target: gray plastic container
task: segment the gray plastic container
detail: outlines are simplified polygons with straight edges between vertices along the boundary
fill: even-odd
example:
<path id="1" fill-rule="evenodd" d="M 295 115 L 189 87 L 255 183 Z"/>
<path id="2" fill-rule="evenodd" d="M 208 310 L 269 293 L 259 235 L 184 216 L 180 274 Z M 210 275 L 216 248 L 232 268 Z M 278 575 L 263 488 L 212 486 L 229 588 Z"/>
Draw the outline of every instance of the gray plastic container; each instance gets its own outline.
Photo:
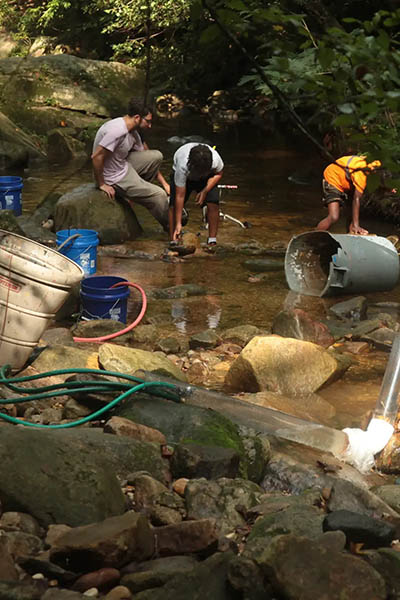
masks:
<path id="1" fill-rule="evenodd" d="M 287 282 L 290 289 L 301 294 L 313 296 L 326 296 L 390 290 L 397 284 L 399 273 L 399 255 L 394 245 L 384 237 L 374 236 L 362 236 L 346 234 L 332 234 L 326 231 L 313 231 L 304 233 L 292 238 L 287 249 L 285 259 L 285 273 Z"/>

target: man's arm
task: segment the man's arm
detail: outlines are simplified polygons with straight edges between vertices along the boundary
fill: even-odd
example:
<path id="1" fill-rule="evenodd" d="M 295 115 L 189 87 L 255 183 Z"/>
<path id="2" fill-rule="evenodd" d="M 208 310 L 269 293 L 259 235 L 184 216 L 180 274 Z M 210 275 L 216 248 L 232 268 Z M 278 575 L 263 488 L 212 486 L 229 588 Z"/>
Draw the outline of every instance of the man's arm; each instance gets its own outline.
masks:
<path id="1" fill-rule="evenodd" d="M 173 240 L 177 240 L 181 234 L 182 228 L 182 213 L 184 204 L 184 200 L 186 191 L 186 186 L 182 187 L 176 185 L 175 206 L 174 204 L 175 214 L 175 220 L 173 236 Z"/>
<path id="2" fill-rule="evenodd" d="M 214 188 L 218 184 L 222 177 L 224 171 L 220 171 L 220 172 L 216 174 L 208 179 L 206 187 L 197 195 L 196 199 L 196 203 L 202 206 L 204 203 L 206 196 L 210 190 Z"/>
<path id="3" fill-rule="evenodd" d="M 354 234 L 364 235 L 368 235 L 368 231 L 359 226 L 359 222 L 360 202 L 362 196 L 362 192 L 361 192 L 356 189 L 354 192 L 352 204 L 352 221 L 349 228 L 349 233 Z"/>
<path id="4" fill-rule="evenodd" d="M 106 193 L 109 198 L 115 198 L 115 191 L 113 187 L 105 183 L 103 174 L 104 170 L 104 161 L 107 156 L 113 154 L 109 150 L 99 145 L 98 145 L 91 157 L 92 161 L 94 175 L 97 187 Z"/>

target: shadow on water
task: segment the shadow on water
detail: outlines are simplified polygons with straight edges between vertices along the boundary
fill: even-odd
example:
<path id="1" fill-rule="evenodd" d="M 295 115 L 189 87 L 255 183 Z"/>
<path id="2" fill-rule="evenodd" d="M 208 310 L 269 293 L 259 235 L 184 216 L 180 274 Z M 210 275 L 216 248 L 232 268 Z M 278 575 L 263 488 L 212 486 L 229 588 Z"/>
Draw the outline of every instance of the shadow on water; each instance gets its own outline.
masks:
<path id="1" fill-rule="evenodd" d="M 325 214 L 321 201 L 320 180 L 324 164 L 320 156 L 302 142 L 291 145 L 258 129 L 234 125 L 215 131 L 202 119 L 176 119 L 171 121 L 159 120 L 146 138 L 150 147 L 159 148 L 164 154 L 163 173 L 169 175 L 176 146 L 167 141 L 172 136 L 202 135 L 208 143 L 216 146 L 225 163 L 223 183 L 239 186 L 237 190 L 223 193 L 221 209 L 236 218 L 251 223 L 250 229 L 243 229 L 230 221 L 221 222 L 218 240 L 221 245 L 286 246 L 291 237 L 313 228 Z M 210 328 L 222 329 L 248 323 L 269 331 L 275 315 L 293 302 L 287 286 L 283 270 L 270 272 L 257 279 L 245 262 L 255 256 L 234 250 L 226 254 L 207 255 L 202 250 L 178 263 L 104 257 L 100 257 L 98 274 L 118 275 L 139 284 L 148 292 L 156 288 L 192 283 L 204 286 L 208 291 L 207 295 L 173 300 L 149 300 L 150 311 L 156 302 L 158 311 L 165 316 L 165 330 L 189 335 Z M 368 410 L 374 407 L 388 354 L 374 351 L 365 357 L 357 358 L 355 367 L 350 369 L 341 381 L 319 393 L 338 408 L 338 426 L 353 425 Z M 29 214 L 49 191 L 65 192 L 92 180 L 90 160 L 77 165 L 37 165 L 24 172 L 23 211 Z M 144 229 L 144 236 L 128 245 L 132 248 L 160 256 L 166 244 L 166 236 L 143 208 L 137 207 L 137 215 Z M 186 230 L 198 233 L 201 241 L 205 242 L 207 234 L 203 227 L 200 210 L 191 198 L 189 204 L 190 220 Z M 386 236 L 397 232 L 391 224 L 362 219 L 362 224 L 373 233 Z M 400 285 L 392 291 L 366 295 L 371 302 L 400 301 Z M 331 232 L 346 233 L 344 216 Z M 137 307 L 136 298 L 130 300 L 130 317 Z M 324 309 L 337 300 L 323 300 Z M 349 408 L 347 398 L 353 398 Z M 365 381 L 371 383 L 366 390 Z"/>

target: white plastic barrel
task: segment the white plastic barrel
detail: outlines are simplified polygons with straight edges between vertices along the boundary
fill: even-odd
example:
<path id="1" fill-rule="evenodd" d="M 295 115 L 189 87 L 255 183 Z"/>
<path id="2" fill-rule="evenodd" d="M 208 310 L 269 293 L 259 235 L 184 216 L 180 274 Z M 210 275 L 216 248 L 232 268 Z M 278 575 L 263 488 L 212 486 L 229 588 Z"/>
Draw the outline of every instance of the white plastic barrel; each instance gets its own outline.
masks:
<path id="1" fill-rule="evenodd" d="M 31 240 L 0 229 L 0 365 L 8 364 L 15 370 L 22 368 L 48 325 L 67 298 L 72 286 L 80 281 L 84 275 L 83 269 L 73 261 L 54 250 Z"/>

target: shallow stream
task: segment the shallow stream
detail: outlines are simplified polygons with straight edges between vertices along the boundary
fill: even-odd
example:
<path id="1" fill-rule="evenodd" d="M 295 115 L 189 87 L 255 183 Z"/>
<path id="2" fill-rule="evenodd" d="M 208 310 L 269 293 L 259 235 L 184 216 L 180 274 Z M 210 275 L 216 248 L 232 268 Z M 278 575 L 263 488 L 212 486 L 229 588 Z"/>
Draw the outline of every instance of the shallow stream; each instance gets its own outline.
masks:
<path id="1" fill-rule="evenodd" d="M 219 151 L 225 163 L 223 183 L 238 186 L 237 190 L 221 192 L 221 210 L 236 218 L 250 223 L 252 227 L 245 229 L 228 220 L 221 221 L 218 239 L 220 244 L 248 244 L 254 240 L 264 246 L 284 247 L 293 235 L 312 229 L 325 213 L 320 198 L 320 181 L 324 161 L 304 141 L 290 145 L 284 140 L 254 128 L 232 125 L 214 131 L 204 120 L 175 119 L 156 122 L 146 139 L 151 148 L 159 148 L 165 156 L 164 175 L 168 176 L 176 146 L 167 141 L 172 136 L 200 135 Z M 139 284 L 146 290 L 189 283 L 199 284 L 216 293 L 177 300 L 164 305 L 170 313 L 171 329 L 188 335 L 211 327 L 221 329 L 248 323 L 269 330 L 275 315 L 286 306 L 299 306 L 322 315 L 332 303 L 347 298 L 323 299 L 296 296 L 288 290 L 283 270 L 266 273 L 257 282 L 257 275 L 244 262 L 258 257 L 237 252 L 212 255 L 200 252 L 177 263 L 104 257 L 99 257 L 98 274 L 118 275 Z M 363 416 L 375 406 L 388 354 L 371 349 L 369 353 L 355 356 L 355 363 L 341 380 L 318 392 L 325 399 L 336 407 L 337 412 L 334 427 L 358 426 Z M 89 161 L 82 165 L 34 165 L 24 172 L 23 211 L 29 214 L 50 190 L 64 192 L 92 180 Z M 133 249 L 161 255 L 167 241 L 165 235 L 144 209 L 138 206 L 137 215 L 144 229 L 144 236 L 129 244 Z M 206 241 L 206 232 L 203 228 L 200 210 L 191 198 L 189 202 L 190 221 L 185 229 L 200 234 L 201 241 Z M 385 236 L 396 233 L 395 226 L 362 217 L 361 224 L 371 232 Z M 400 284 L 393 291 L 366 295 L 370 302 L 400 301 Z M 331 232 L 345 233 L 345 222 L 343 217 Z"/>

